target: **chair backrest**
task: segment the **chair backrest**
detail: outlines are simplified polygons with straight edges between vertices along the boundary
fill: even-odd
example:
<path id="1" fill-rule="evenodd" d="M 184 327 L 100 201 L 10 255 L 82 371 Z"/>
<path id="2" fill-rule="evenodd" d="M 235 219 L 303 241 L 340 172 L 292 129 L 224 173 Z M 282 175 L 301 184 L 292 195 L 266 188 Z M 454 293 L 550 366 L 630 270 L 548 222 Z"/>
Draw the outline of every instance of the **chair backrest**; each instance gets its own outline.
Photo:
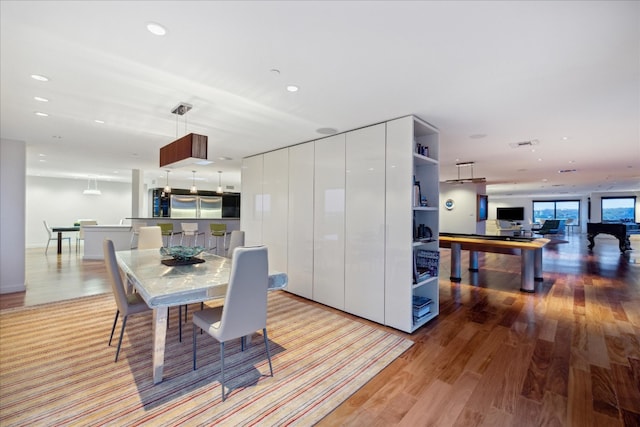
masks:
<path id="1" fill-rule="evenodd" d="M 118 309 L 122 314 L 124 316 L 128 314 L 128 306 L 127 297 L 120 273 L 120 270 L 117 263 L 114 246 L 112 241 L 106 238 L 103 242 L 103 249 L 106 268 L 111 286 Z"/>
<path id="2" fill-rule="evenodd" d="M 84 226 L 89 225 L 97 225 L 97 221 L 95 220 L 80 220 L 79 223 L 80 225 L 79 238 L 82 239 L 84 238 Z"/>
<path id="3" fill-rule="evenodd" d="M 228 259 L 233 257 L 234 249 L 238 247 L 244 246 L 245 236 L 244 231 L 238 230 L 232 230 L 231 232 L 227 254 Z"/>
<path id="4" fill-rule="evenodd" d="M 158 249 L 163 247 L 163 243 L 162 236 L 161 227 L 157 226 L 144 226 L 139 228 L 138 245 L 138 250 L 147 249 Z"/>
<path id="5" fill-rule="evenodd" d="M 198 229 L 198 224 L 196 223 L 181 223 L 181 227 L 183 234 L 188 235 L 194 235 L 197 233 Z"/>
<path id="6" fill-rule="evenodd" d="M 132 230 L 134 233 L 138 233 L 140 228 L 142 227 L 146 227 L 148 223 L 144 222 L 134 222 L 132 226 Z"/>
<path id="7" fill-rule="evenodd" d="M 43 220 L 43 223 L 48 234 L 50 240 L 51 238 L 52 240 L 52 233 L 51 229 L 48 224 L 46 220 Z"/>
<path id="8" fill-rule="evenodd" d="M 227 228 L 227 224 L 217 223 L 210 223 L 210 230 L 212 235 L 215 236 L 224 236 L 226 232 Z"/>
<path id="9" fill-rule="evenodd" d="M 164 235 L 169 235 L 173 233 L 173 223 L 157 223 L 157 226 L 161 228 L 161 233 Z"/>
<path id="10" fill-rule="evenodd" d="M 268 278 L 268 254 L 266 246 L 236 248 L 234 252 L 229 281 L 221 317 L 219 333 L 221 341 L 248 335 L 266 327 Z"/>

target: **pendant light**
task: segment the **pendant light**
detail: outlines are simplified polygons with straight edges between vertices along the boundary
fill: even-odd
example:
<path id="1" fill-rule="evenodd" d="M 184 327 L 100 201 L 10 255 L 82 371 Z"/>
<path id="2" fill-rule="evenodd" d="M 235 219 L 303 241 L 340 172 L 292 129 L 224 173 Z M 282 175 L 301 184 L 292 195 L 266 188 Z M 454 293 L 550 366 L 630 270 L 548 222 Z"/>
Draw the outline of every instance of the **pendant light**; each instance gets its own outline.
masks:
<path id="1" fill-rule="evenodd" d="M 221 183 L 221 177 L 222 171 L 218 171 L 219 177 L 219 184 L 217 189 L 217 193 L 223 193 L 223 191 Z"/>
<path id="2" fill-rule="evenodd" d="M 193 175 L 193 180 L 192 185 L 190 189 L 190 193 L 195 194 L 197 193 L 197 188 L 195 184 L 195 175 L 196 171 L 194 170 L 192 171 Z"/>
<path id="3" fill-rule="evenodd" d="M 171 193 L 171 188 L 169 185 L 169 170 L 166 170 L 166 184 L 163 191 L 165 192 L 163 193 Z"/>
<path id="4" fill-rule="evenodd" d="M 94 185 L 95 183 L 95 188 L 91 188 L 91 178 L 88 179 L 88 184 L 87 188 L 83 192 L 84 195 L 101 195 L 101 191 L 98 188 L 97 183 L 97 179 L 93 177 Z"/>

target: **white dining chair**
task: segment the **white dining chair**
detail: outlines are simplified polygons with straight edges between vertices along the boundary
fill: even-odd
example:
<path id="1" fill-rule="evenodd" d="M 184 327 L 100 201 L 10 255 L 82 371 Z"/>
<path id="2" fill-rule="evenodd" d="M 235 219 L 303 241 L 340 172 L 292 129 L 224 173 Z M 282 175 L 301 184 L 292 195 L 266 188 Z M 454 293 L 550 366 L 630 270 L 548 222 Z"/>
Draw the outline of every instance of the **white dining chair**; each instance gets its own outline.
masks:
<path id="1" fill-rule="evenodd" d="M 117 321 L 120 314 L 123 316 L 121 330 L 115 357 L 115 362 L 117 362 L 127 320 L 129 315 L 141 313 L 151 310 L 138 293 L 126 293 L 125 289 L 115 255 L 114 243 L 108 239 L 103 240 L 103 249 L 106 267 L 109 279 L 116 303 L 117 309 L 112 328 L 108 345 L 110 346 L 111 344 Z"/>
<path id="2" fill-rule="evenodd" d="M 245 242 L 245 235 L 244 231 L 238 230 L 232 230 L 230 236 L 229 242 L 229 246 L 225 255 L 228 258 L 232 258 L 235 248 L 239 247 L 244 246 Z"/>
<path id="3" fill-rule="evenodd" d="M 139 236 L 139 229 L 142 227 L 146 227 L 148 223 L 144 222 L 136 222 L 132 224 L 131 235 L 130 247 L 133 249 L 133 248 L 137 247 L 137 241 L 135 246 L 134 247 L 134 242 Z"/>
<path id="4" fill-rule="evenodd" d="M 43 220 L 44 225 L 46 230 L 48 234 L 48 239 L 45 251 L 45 254 L 47 254 L 48 248 L 49 245 L 52 240 L 55 240 L 57 243 L 57 235 L 54 235 L 46 220 Z M 69 253 L 70 251 L 70 243 L 71 237 L 62 237 L 62 240 L 66 240 L 68 241 L 69 249 Z"/>
<path id="5" fill-rule="evenodd" d="M 143 226 L 138 229 L 138 250 L 151 249 L 159 249 L 163 246 L 162 232 L 160 226 Z"/>
<path id="6" fill-rule="evenodd" d="M 220 343 L 221 373 L 221 382 L 222 400 L 225 401 L 224 342 L 240 338 L 242 352 L 245 346 L 245 338 L 262 329 L 263 337 L 271 375 L 273 377 L 273 370 L 270 356 L 266 326 L 267 314 L 268 266 L 268 254 L 266 246 L 236 248 L 234 252 L 229 281 L 223 306 L 203 310 L 193 313 L 193 370 L 196 370 L 196 340 L 198 327 Z"/>

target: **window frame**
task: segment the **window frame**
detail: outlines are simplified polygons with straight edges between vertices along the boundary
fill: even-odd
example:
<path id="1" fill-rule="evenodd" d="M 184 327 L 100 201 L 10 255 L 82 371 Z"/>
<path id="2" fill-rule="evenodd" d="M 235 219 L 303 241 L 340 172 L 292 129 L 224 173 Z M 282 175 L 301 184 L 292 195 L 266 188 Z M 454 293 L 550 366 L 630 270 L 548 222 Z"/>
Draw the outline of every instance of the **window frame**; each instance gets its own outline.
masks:
<path id="1" fill-rule="evenodd" d="M 617 220 L 611 220 L 605 219 L 604 210 L 605 212 L 604 202 L 612 200 L 632 200 L 632 217 L 630 218 L 631 222 L 635 222 L 636 216 L 636 208 L 637 200 L 636 196 L 603 196 L 600 200 L 600 216 L 601 222 L 624 222 L 622 218 L 618 218 Z"/>
<path id="2" fill-rule="evenodd" d="M 577 203 L 577 215 L 572 224 L 574 226 L 580 226 L 581 223 L 580 218 L 581 218 L 582 204 L 580 199 L 555 199 L 553 200 L 532 200 L 532 221 L 535 223 L 539 222 L 541 219 L 536 218 L 536 203 L 542 203 L 553 204 L 553 219 L 563 219 L 565 220 L 569 218 L 557 218 L 557 203 L 564 203 L 568 202 Z M 545 220 L 550 218 L 542 218 Z"/>

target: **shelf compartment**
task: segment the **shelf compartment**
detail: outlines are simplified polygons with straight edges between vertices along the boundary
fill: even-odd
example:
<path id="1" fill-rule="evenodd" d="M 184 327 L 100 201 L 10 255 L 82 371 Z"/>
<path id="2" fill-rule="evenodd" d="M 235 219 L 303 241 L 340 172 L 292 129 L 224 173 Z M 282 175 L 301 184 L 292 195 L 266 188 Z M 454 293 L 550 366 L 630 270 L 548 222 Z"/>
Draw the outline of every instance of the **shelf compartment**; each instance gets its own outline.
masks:
<path id="1" fill-rule="evenodd" d="M 416 166 L 427 165 L 437 165 L 438 161 L 430 157 L 424 156 L 420 154 L 414 152 L 413 154 L 414 158 L 414 162 Z"/>

